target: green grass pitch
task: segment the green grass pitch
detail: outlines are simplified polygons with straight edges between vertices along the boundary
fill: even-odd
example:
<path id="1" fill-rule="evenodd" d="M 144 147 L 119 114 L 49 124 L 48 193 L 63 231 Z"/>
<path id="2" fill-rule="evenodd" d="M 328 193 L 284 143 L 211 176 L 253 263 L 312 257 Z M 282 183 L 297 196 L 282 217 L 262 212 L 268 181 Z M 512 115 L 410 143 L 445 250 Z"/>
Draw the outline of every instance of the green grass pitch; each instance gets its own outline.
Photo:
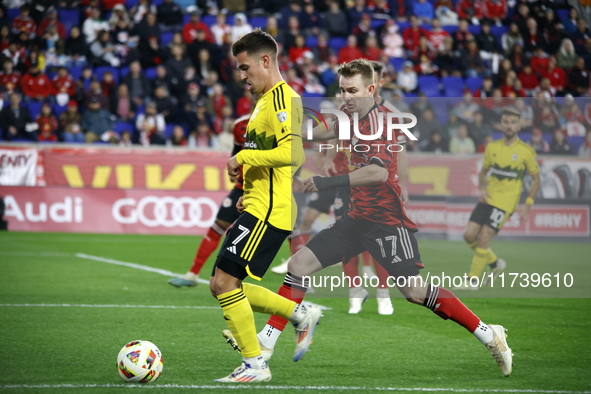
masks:
<path id="1" fill-rule="evenodd" d="M 591 246 L 586 243 L 494 242 L 493 249 L 509 263 L 508 271 L 532 272 L 573 272 L 575 283 L 571 299 L 556 289 L 520 289 L 509 298 L 499 298 L 490 290 L 474 291 L 483 297 L 457 292 L 467 305 L 486 322 L 502 324 L 509 329 L 509 344 L 515 353 L 513 375 L 505 379 L 484 346 L 459 325 L 441 319 L 426 309 L 394 297 L 395 314 L 391 316 L 378 316 L 375 299 L 369 299 L 360 315 L 347 315 L 347 298 L 309 298 L 313 302 L 332 308 L 325 313 L 306 359 L 296 363 L 292 361 L 293 335 L 290 327 L 280 339 L 270 366 L 274 376 L 272 382 L 236 389 L 212 381 L 231 372 L 240 362 L 240 356 L 224 343 L 220 333 L 226 327 L 216 300 L 212 298 L 206 285 L 180 289 L 168 285 L 164 274 L 81 258 L 78 253 L 182 273 L 189 269 L 199 237 L 74 234 L 2 233 L 0 239 L 0 393 L 118 393 L 134 387 L 123 383 L 117 374 L 115 360 L 119 349 L 130 340 L 145 339 L 155 342 L 163 352 L 164 372 L 156 383 L 130 392 L 166 393 L 175 392 L 308 392 L 313 388 L 343 392 L 389 391 L 539 393 L 591 392 L 591 300 L 583 297 L 589 292 Z M 422 258 L 430 272 L 463 273 L 469 265 L 472 253 L 462 242 L 420 240 Z M 282 278 L 269 272 L 261 284 L 275 291 Z M 257 329 L 263 328 L 267 316 L 256 315 Z M 204 268 L 201 278 L 208 278 L 213 257 Z M 138 306 L 174 306 L 178 308 L 143 308 Z M 286 257 L 288 252 L 285 244 L 279 257 Z M 332 268 L 330 273 L 339 274 L 339 268 Z"/>

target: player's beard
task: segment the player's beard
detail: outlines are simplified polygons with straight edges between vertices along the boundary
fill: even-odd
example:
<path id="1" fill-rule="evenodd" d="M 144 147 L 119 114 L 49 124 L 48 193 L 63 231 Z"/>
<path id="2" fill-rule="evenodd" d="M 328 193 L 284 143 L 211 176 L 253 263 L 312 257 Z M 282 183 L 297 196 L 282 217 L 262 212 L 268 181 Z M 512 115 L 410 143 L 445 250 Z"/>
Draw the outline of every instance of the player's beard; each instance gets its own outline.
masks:
<path id="1" fill-rule="evenodd" d="M 510 140 L 514 138 L 517 134 L 517 132 L 513 131 L 505 131 L 504 134 L 505 139 Z"/>

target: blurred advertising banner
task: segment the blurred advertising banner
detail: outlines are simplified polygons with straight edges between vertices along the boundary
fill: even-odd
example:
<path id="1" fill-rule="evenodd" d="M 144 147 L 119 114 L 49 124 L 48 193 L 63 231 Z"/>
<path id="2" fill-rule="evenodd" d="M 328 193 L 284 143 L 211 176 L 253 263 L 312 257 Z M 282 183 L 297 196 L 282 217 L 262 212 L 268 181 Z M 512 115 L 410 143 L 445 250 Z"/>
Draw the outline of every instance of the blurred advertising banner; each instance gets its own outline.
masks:
<path id="1" fill-rule="evenodd" d="M 0 185 L 11 186 L 36 186 L 36 173 L 38 153 L 36 149 L 27 149 L 17 150 L 0 148 Z"/>
<path id="2" fill-rule="evenodd" d="M 4 199 L 5 207 L 4 219 L 8 221 L 8 230 L 13 231 L 103 233 L 164 234 L 177 235 L 203 235 L 214 222 L 220 203 L 226 196 L 226 192 L 198 192 L 96 189 L 82 189 L 47 187 L 0 187 L 0 195 Z"/>

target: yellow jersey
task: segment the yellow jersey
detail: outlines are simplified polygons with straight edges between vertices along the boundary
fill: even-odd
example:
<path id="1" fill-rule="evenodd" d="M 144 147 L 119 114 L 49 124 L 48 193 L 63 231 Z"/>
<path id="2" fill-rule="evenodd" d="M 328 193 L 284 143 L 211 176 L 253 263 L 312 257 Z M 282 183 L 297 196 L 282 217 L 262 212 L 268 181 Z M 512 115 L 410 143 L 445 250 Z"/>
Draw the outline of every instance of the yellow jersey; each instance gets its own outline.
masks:
<path id="1" fill-rule="evenodd" d="M 484 168 L 490 169 L 486 190 L 489 195 L 488 200 L 488 204 L 503 210 L 508 214 L 512 214 L 519 202 L 523 183 L 522 179 L 526 169 L 530 175 L 539 173 L 539 167 L 535 159 L 536 154 L 533 148 L 519 139 L 509 146 L 506 146 L 503 139 L 499 139 L 488 144 L 485 150 L 483 164 Z"/>
<path id="2" fill-rule="evenodd" d="M 244 189 L 244 197 L 243 204 L 246 211 L 262 221 L 280 230 L 292 231 L 296 221 L 297 207 L 292 191 L 293 175 L 305 160 L 301 130 L 303 111 L 301 98 L 285 81 L 280 81 L 258 100 L 248 122 L 244 147 L 236 156 L 239 163 L 243 165 Z"/>

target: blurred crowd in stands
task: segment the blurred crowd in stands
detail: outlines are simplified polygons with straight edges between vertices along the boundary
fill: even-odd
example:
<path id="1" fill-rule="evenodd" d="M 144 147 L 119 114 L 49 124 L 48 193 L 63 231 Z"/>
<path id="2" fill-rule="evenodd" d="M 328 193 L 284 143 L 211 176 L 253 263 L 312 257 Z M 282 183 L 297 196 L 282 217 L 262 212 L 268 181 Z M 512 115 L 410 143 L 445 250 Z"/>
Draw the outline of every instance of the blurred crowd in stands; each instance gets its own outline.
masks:
<path id="1" fill-rule="evenodd" d="M 337 65 L 361 57 L 382 62 L 385 66 L 382 96 L 403 111 L 411 111 L 420 119 L 415 131 L 420 140 L 409 144 L 409 150 L 463 154 L 483 151 L 487 143 L 500 137 L 498 116 L 502 107 L 513 106 L 521 112 L 524 123 L 522 137 L 539 153 L 591 156 L 591 34 L 584 17 L 590 17 L 590 1 L 582 0 L 575 9 L 565 0 L 291 0 L 287 2 L 276 0 L 131 0 L 5 0 L 0 7 L 1 94 L 0 137 L 7 141 L 23 141 L 187 146 L 232 149 L 232 121 L 250 112 L 254 101 L 250 90 L 245 90 L 230 50 L 232 42 L 259 26 L 280 43 L 280 67 L 287 83 L 304 97 L 333 97 L 338 94 Z"/>

